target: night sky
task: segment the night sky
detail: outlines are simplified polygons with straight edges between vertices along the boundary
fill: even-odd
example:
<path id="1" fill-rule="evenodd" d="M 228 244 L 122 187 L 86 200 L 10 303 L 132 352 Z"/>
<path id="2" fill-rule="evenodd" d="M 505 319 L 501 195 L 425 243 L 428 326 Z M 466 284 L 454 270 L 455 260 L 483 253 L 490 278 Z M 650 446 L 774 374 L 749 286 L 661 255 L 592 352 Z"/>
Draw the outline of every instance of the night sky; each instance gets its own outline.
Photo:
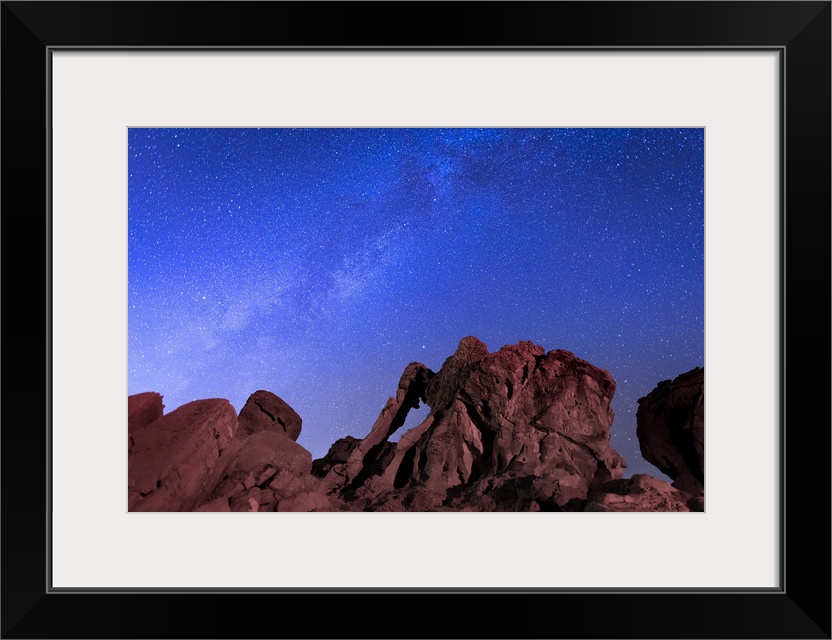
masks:
<path id="1" fill-rule="evenodd" d="M 527 339 L 549 350 L 563 348 L 610 372 L 617 382 L 611 442 L 630 464 L 624 475 L 660 472 L 641 458 L 635 432 L 636 401 L 662 381 L 704 364 L 704 129 L 129 129 L 129 394 L 158 390 L 168 411 L 194 399 L 227 397 L 238 412 L 251 392 L 265 388 L 286 400 L 304 420 L 299 443 L 320 458 L 340 436 L 366 436 L 409 361 L 420 361 L 437 372 L 463 336 L 476 335 L 492 350 Z M 419 423 L 425 407 L 410 415 L 403 431 Z"/>

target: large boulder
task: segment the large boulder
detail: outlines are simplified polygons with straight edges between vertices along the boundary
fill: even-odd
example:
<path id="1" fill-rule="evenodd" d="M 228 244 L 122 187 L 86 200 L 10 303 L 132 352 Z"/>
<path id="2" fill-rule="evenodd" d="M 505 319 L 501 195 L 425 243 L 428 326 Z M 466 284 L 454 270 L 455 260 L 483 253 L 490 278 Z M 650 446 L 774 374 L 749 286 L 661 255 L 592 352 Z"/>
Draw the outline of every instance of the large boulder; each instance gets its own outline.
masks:
<path id="1" fill-rule="evenodd" d="M 233 441 L 237 428 L 236 413 L 228 401 L 223 399 L 194 400 L 164 416 L 129 433 L 128 466 L 128 510 L 133 511 L 189 511 L 199 504 L 213 489 L 213 472 L 223 453 Z"/>
<path id="2" fill-rule="evenodd" d="M 674 481 L 673 486 L 692 495 L 701 496 L 704 490 L 704 369 L 698 367 L 671 380 L 662 381 L 645 397 L 638 400 L 639 406 L 637 413 L 637 435 L 643 457 L 657 467 Z"/>
<path id="3" fill-rule="evenodd" d="M 250 396 L 238 416 L 239 426 L 238 438 L 243 439 L 248 436 L 263 431 L 274 431 L 284 434 L 292 440 L 296 441 L 301 433 L 302 419 L 288 404 L 275 394 L 264 390 L 258 390 Z"/>

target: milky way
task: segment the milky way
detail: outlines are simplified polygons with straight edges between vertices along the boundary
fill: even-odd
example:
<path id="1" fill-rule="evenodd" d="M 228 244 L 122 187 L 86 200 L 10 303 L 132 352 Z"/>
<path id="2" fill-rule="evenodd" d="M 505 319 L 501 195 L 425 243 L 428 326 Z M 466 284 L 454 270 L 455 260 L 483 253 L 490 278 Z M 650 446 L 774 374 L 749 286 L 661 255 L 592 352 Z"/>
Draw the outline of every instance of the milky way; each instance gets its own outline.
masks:
<path id="1" fill-rule="evenodd" d="M 167 412 L 196 398 L 227 397 L 238 411 L 254 390 L 268 389 L 286 400 L 303 418 L 302 444 L 319 458 L 338 437 L 366 435 L 409 361 L 418 361 L 437 371 L 463 336 L 476 335 L 491 349 L 529 339 L 548 350 L 563 348 L 610 372 L 617 382 L 611 443 L 629 463 L 628 473 L 660 473 L 641 458 L 634 428 L 637 400 L 662 381 L 704 364 L 704 131 L 700 129 L 129 129 L 129 394 L 152 390 L 163 394 Z"/>

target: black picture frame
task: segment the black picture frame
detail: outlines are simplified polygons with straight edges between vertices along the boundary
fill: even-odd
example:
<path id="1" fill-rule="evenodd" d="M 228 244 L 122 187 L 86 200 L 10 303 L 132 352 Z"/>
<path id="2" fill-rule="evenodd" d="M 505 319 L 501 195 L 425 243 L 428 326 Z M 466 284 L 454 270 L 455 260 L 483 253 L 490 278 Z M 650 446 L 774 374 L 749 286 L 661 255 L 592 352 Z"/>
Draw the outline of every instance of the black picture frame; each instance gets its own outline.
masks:
<path id="1" fill-rule="evenodd" d="M 239 637 L 830 638 L 830 144 L 830 2 L 749 2 L 397 2 L 393 3 L 195 2 L 2 2 L 2 151 L 2 379 L 0 584 L 0 632 L 3 638 Z M 726 49 L 779 50 L 781 65 L 781 226 L 782 328 L 781 489 L 783 497 L 781 587 L 774 590 L 577 591 L 563 592 L 322 591 L 269 593 L 210 590 L 203 592 L 56 592 L 50 588 L 48 551 L 50 466 L 49 290 L 49 52 L 65 47 L 100 48 L 324 47 L 329 48 L 489 48 Z M 737 500 L 755 489 L 753 460 L 737 460 L 749 482 L 737 490 Z M 419 562 L 416 555 L 389 560 L 398 563 Z"/>

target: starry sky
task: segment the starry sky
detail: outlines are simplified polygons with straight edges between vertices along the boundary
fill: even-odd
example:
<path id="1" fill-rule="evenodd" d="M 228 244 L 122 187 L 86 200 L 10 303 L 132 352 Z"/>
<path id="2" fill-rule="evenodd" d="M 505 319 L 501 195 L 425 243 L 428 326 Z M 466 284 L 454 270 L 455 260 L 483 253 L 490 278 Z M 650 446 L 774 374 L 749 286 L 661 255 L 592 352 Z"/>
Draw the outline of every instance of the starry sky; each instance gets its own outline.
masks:
<path id="1" fill-rule="evenodd" d="M 304 420 L 299 443 L 320 458 L 338 437 L 366 435 L 409 362 L 420 361 L 437 372 L 463 336 L 477 335 L 491 350 L 526 339 L 550 349 L 563 348 L 610 372 L 617 382 L 611 442 L 630 464 L 624 475 L 660 472 L 641 458 L 635 433 L 637 401 L 662 381 L 704 364 L 704 129 L 346 129 L 130 128 L 129 133 L 129 295 L 129 394 L 155 390 L 163 395 L 167 412 L 193 399 L 226 397 L 239 412 L 249 395 L 260 388 L 272 391 L 289 403 Z M 427 408 L 412 412 L 402 432 L 419 423 Z"/>

